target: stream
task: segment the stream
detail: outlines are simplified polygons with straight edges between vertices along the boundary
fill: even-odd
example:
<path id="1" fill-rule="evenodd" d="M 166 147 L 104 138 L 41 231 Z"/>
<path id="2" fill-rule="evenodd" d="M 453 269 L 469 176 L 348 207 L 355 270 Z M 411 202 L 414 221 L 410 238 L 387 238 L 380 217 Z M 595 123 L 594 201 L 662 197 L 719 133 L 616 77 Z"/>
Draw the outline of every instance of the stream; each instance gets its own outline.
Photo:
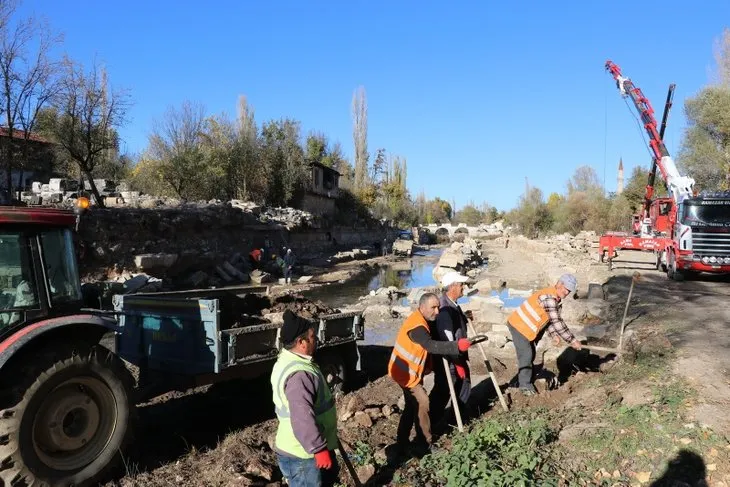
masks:
<path id="1" fill-rule="evenodd" d="M 431 249 L 415 252 L 412 258 L 394 262 L 390 264 L 370 269 L 344 283 L 337 283 L 315 288 L 301 293 L 307 298 L 321 301 L 330 306 L 337 308 L 347 307 L 357 302 L 358 298 L 382 287 L 394 286 L 400 289 L 408 289 L 432 286 L 437 284 L 432 274 L 443 249 Z"/>

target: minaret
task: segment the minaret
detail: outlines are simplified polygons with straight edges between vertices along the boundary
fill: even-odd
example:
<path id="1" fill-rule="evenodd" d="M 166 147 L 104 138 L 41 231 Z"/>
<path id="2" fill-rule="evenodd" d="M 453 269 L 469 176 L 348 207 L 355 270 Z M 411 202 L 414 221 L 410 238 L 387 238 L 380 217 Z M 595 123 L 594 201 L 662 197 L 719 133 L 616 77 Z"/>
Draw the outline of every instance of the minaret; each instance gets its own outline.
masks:
<path id="1" fill-rule="evenodd" d="M 623 191 L 624 187 L 624 173 L 622 159 L 621 157 L 618 168 L 617 185 L 617 189 L 616 193 L 620 195 Z"/>

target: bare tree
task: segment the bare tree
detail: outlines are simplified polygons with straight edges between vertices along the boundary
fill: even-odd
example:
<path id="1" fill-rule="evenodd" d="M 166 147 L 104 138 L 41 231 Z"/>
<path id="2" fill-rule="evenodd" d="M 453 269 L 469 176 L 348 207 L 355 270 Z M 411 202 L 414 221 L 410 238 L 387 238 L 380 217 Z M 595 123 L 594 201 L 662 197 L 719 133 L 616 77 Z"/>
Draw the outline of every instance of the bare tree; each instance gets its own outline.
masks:
<path id="1" fill-rule="evenodd" d="M 12 191 L 12 172 L 16 167 L 15 158 L 18 144 L 15 140 L 17 128 L 22 128 L 21 146 L 22 160 L 20 165 L 21 173 L 18 182 L 22 181 L 22 170 L 27 167 L 29 143 L 38 113 L 49 102 L 56 92 L 57 86 L 55 77 L 58 72 L 58 64 L 50 61 L 48 55 L 53 46 L 59 43 L 62 38 L 53 32 L 45 21 L 33 18 L 21 19 L 11 28 L 9 20 L 15 8 L 16 2 L 0 2 L 0 77 L 2 110 L 7 133 L 2 147 L 6 169 L 6 184 L 8 189 Z"/>
<path id="2" fill-rule="evenodd" d="M 118 150 L 119 141 L 116 129 L 125 124 L 125 117 L 130 104 L 129 94 L 124 90 L 112 90 L 107 82 L 105 73 L 95 62 L 89 72 L 84 72 L 83 67 L 67 59 L 64 63 L 64 74 L 60 82 L 59 92 L 54 101 L 56 112 L 56 119 L 51 128 L 54 138 L 68 157 L 77 163 L 81 172 L 88 181 L 97 204 L 103 207 L 104 203 L 94 182 L 92 173 L 97 164 L 103 160 L 109 152 Z"/>
<path id="3" fill-rule="evenodd" d="M 355 175 L 354 188 L 356 192 L 363 191 L 369 182 L 368 173 L 368 162 L 369 156 L 367 146 L 367 132 L 368 128 L 367 121 L 367 104 L 365 90 L 361 85 L 355 92 L 353 96 L 352 106 L 353 128 L 353 136 L 355 152 Z"/>
<path id="4" fill-rule="evenodd" d="M 203 106 L 186 100 L 180 109 L 169 107 L 162 120 L 156 123 L 149 138 L 149 151 L 152 158 L 159 160 L 162 173 L 162 179 L 168 183 L 180 198 L 187 198 L 191 196 L 199 178 L 203 162 L 202 143 L 205 136 L 205 110 Z"/>
<path id="5" fill-rule="evenodd" d="M 715 41 L 714 50 L 714 54 L 716 65 L 715 81 L 719 84 L 726 86 L 730 86 L 730 28 L 725 28 L 721 36 Z"/>

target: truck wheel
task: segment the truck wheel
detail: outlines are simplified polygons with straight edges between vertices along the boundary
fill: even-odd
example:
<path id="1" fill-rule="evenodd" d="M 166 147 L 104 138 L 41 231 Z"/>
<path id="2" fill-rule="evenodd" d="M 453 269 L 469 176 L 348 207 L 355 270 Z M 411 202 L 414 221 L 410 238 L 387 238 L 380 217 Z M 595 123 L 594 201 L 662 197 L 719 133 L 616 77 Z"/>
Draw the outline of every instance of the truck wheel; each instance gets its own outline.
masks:
<path id="1" fill-rule="evenodd" d="M 672 279 L 676 281 L 683 281 L 684 277 L 683 273 L 677 269 L 674 253 L 671 250 L 668 254 L 668 258 L 667 273 L 668 278 Z"/>
<path id="2" fill-rule="evenodd" d="M 41 354 L 34 359 L 38 367 L 26 366 L 14 376 L 15 389 L 22 398 L 13 407 L 0 411 L 0 477 L 5 485 L 80 486 L 98 480 L 121 459 L 120 453 L 128 443 L 131 433 L 131 419 L 134 406 L 131 396 L 131 377 L 119 358 L 103 347 L 96 346 L 83 354 L 66 354 L 60 357 L 58 353 Z"/>

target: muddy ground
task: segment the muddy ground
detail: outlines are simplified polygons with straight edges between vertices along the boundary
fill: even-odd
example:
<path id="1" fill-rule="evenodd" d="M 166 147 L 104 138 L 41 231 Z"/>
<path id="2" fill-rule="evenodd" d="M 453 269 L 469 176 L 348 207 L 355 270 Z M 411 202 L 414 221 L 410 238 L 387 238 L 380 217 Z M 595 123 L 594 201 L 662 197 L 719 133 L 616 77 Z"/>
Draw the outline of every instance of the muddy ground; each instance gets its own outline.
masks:
<path id="1" fill-rule="evenodd" d="M 628 352 L 617 362 L 614 355 L 560 352 L 537 373 L 544 377 L 559 376 L 560 386 L 548 391 L 547 381 L 540 381 L 541 395 L 525 399 L 507 386 L 516 373 L 514 363 L 504 356 L 491 364 L 511 404 L 509 414 L 501 411 L 488 380 L 476 384 L 473 405 L 480 416 L 469 426 L 467 435 L 477 434 L 487 422 L 517 424 L 529 431 L 534 417 L 546 418 L 553 436 L 550 440 L 551 468 L 536 469 L 529 485 L 730 485 L 730 423 L 726 415 L 730 405 L 728 299 L 730 284 L 727 278 L 706 278 L 675 283 L 651 267 L 651 254 L 624 253 L 613 271 L 591 260 L 591 255 L 533 247 L 514 238 L 508 250 L 496 242 L 486 244 L 491 263 L 484 275 L 494 282 L 506 281 L 509 288 L 534 289 L 565 269 L 577 274 L 582 288 L 590 282 L 603 283 L 609 310 L 602 318 L 610 336 L 616 339 L 633 271 L 640 270 L 642 278 L 635 286 L 627 318 Z M 216 486 L 282 485 L 270 444 L 276 425 L 267 380 L 214 385 L 198 394 L 177 397 L 141 408 L 142 428 L 126 466 L 126 474 L 108 484 L 126 486 L 210 485 Z M 400 389 L 385 376 L 389 347 L 382 345 L 361 346 L 366 381 L 357 391 L 338 398 L 340 436 L 367 485 L 470 485 L 434 479 L 434 472 L 424 472 L 424 462 L 414 458 L 393 458 L 388 447 L 394 442 Z M 440 438 L 441 460 L 459 448 L 460 434 L 455 432 Z M 352 485 L 344 469 L 341 475 L 342 485 Z M 356 270 L 363 263 L 349 263 Z M 477 471 L 480 465 L 475 463 L 470 470 Z"/>

